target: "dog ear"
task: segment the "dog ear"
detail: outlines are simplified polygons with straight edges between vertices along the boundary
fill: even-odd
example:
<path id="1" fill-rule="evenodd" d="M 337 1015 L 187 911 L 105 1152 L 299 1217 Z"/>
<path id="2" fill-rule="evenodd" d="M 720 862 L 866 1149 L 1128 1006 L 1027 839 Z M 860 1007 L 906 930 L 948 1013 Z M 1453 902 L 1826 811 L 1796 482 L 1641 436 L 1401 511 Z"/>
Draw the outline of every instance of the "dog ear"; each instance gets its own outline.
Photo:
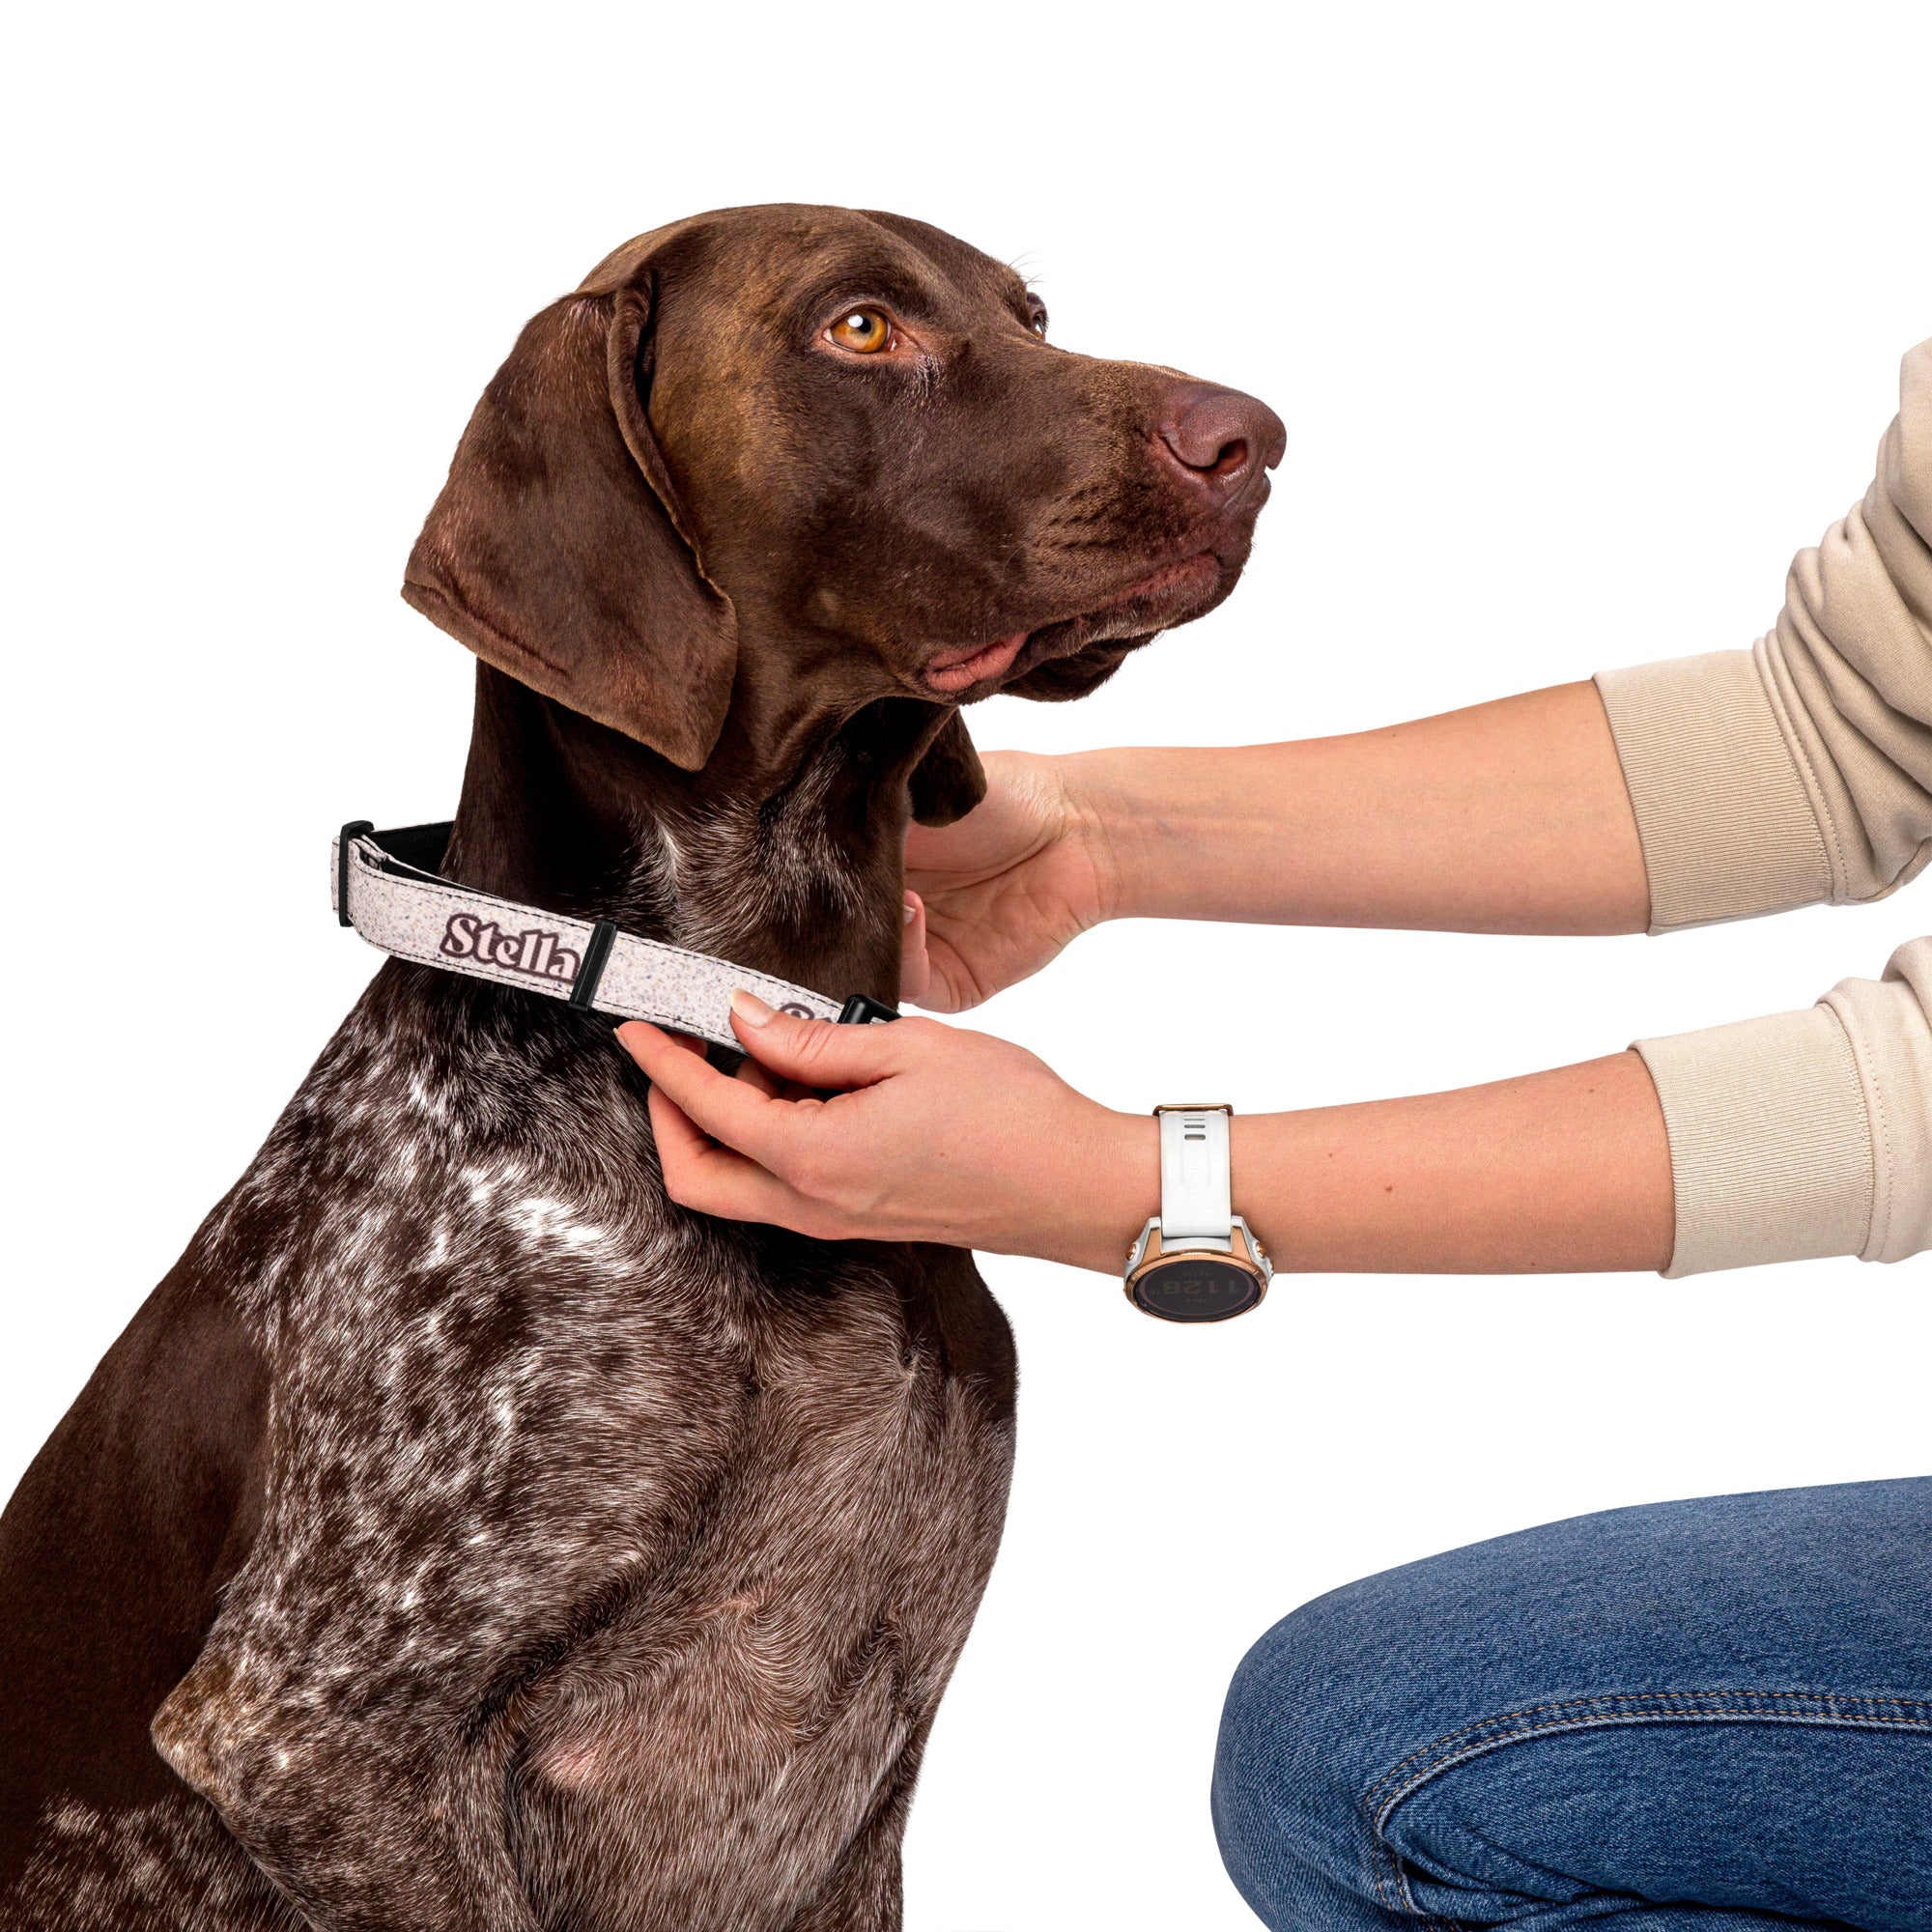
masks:
<path id="1" fill-rule="evenodd" d="M 568 297 L 532 319 L 479 402 L 408 564 L 403 595 L 409 603 L 496 667 L 534 689 L 644 744 L 683 769 L 699 770 L 712 753 L 729 704 L 738 653 L 735 614 L 728 600 L 704 575 L 643 403 L 651 372 L 655 286 L 647 262 L 639 262 L 624 285 Z"/>
<path id="2" fill-rule="evenodd" d="M 984 799 L 988 782 L 961 715 L 952 709 L 909 776 L 912 816 L 921 824 L 937 827 L 952 824 L 968 813 Z"/>

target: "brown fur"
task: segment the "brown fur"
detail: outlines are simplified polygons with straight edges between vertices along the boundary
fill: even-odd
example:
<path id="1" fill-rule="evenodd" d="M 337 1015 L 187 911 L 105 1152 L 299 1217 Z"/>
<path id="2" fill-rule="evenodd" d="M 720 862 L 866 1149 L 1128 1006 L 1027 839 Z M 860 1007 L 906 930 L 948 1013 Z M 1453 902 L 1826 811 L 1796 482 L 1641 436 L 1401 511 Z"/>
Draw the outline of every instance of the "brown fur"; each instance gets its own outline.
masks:
<path id="1" fill-rule="evenodd" d="M 923 1745 L 997 1548 L 1011 1448 L 1011 1338 L 966 1254 L 906 1245 L 826 1244 L 684 1213 L 663 1196 L 640 1082 L 596 1017 L 512 990 L 393 961 L 383 967 L 250 1167 L 101 1366 L 16 1491 L 0 1531 L 0 1902 L 8 1926 L 93 1932 L 412 1928 L 818 1932 L 898 1923 L 898 1843 Z M 983 786 L 955 705 L 998 687 L 1057 698 L 1093 687 L 1151 634 L 1218 603 L 1239 573 L 1281 428 L 1260 405 L 1162 370 L 1079 358 L 1046 345 L 1019 279 L 947 235 L 900 217 L 788 206 L 705 215 L 632 242 L 529 325 L 479 406 L 410 564 L 406 596 L 480 654 L 475 730 L 448 867 L 469 884 L 721 953 L 832 992 L 895 996 L 904 823 L 967 810 Z M 863 359 L 827 344 L 826 324 L 862 302 L 902 319 L 907 352 Z M 1010 666 L 963 693 L 934 690 L 931 659 L 1025 631 Z"/>

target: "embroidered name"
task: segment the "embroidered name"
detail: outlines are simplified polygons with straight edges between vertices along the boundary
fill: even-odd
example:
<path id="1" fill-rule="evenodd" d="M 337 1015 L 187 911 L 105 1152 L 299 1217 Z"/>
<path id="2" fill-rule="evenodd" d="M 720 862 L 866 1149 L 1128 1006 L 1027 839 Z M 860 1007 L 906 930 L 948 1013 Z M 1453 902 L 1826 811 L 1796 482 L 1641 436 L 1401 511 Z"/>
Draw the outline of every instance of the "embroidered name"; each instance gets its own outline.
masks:
<path id="1" fill-rule="evenodd" d="M 438 950 L 450 958 L 471 959 L 567 983 L 574 980 L 581 961 L 577 952 L 559 944 L 557 934 L 533 928 L 517 933 L 505 932 L 497 923 L 461 913 L 450 916 Z"/>

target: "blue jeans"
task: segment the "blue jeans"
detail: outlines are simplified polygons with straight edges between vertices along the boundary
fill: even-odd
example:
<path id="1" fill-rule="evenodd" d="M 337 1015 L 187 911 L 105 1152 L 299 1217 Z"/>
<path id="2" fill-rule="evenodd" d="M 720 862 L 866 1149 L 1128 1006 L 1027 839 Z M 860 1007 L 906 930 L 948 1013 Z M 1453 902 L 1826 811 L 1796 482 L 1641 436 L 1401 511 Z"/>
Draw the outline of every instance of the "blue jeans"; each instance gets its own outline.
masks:
<path id="1" fill-rule="evenodd" d="M 1213 1785 L 1214 1819 L 1228 1871 L 1257 1914 L 1277 1932 L 1408 1932 L 1482 1925 L 1543 1932 L 1603 1920 L 1602 1932 L 1788 1932 L 1800 1927 L 1932 1932 L 1932 1478 L 1709 1498 L 1583 1517 L 1456 1550 L 1347 1586 L 1295 1611 L 1263 1637 L 1237 1669 L 1223 1717 Z"/>

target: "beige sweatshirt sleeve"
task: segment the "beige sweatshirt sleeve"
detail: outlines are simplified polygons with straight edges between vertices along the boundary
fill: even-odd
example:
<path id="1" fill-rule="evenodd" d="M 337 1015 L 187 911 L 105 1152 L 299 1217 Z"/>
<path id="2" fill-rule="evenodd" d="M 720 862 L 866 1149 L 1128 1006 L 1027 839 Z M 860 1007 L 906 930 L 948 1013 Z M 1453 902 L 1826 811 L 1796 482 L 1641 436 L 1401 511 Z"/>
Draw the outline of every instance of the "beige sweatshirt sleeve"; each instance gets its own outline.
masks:
<path id="1" fill-rule="evenodd" d="M 1861 503 L 1793 563 L 1777 625 L 1752 648 L 1598 674 L 1635 813 L 1651 888 L 1653 932 L 1775 912 L 1805 903 L 1878 899 L 1917 875 L 1932 857 L 1932 340 L 1903 358 L 1900 412 L 1880 444 L 1876 479 Z M 1639 1044 L 1663 1104 L 1677 1192 L 1677 1231 L 1670 1276 L 1765 1262 L 1847 1253 L 1892 1262 L 1932 1245 L 1932 938 L 1900 949 L 1881 981 L 1846 980 L 1813 1009 Z"/>

